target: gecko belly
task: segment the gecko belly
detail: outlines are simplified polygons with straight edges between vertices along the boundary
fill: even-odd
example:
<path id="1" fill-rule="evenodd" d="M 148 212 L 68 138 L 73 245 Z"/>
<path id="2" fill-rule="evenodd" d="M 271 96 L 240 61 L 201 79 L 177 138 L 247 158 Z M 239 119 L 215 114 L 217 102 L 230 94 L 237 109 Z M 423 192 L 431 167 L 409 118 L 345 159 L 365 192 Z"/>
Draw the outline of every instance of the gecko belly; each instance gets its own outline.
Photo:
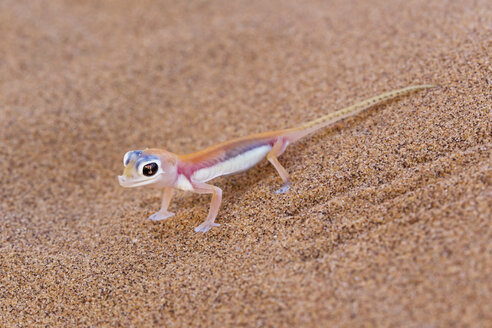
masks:
<path id="1" fill-rule="evenodd" d="M 254 166 L 264 158 L 272 148 L 270 145 L 264 145 L 251 149 L 245 152 L 209 167 L 201 168 L 192 174 L 192 179 L 195 181 L 205 182 L 219 176 L 234 174 L 248 169 Z"/>

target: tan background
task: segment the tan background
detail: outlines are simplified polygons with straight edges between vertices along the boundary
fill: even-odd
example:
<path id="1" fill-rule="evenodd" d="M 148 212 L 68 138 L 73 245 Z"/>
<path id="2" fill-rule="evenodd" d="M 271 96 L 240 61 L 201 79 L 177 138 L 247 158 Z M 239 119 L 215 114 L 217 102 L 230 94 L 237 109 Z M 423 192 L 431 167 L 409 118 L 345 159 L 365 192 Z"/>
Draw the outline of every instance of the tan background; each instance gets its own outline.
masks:
<path id="1" fill-rule="evenodd" d="M 185 326 L 331 326 L 490 327 L 492 310 L 491 67 L 492 6 L 490 1 L 191 1 L 2 1 L 0 8 L 0 326 Z M 226 196 L 217 220 L 222 226 L 204 235 L 192 232 L 208 211 L 209 197 L 179 193 L 170 207 L 177 215 L 167 222 L 151 223 L 144 219 L 159 208 L 160 194 L 156 190 L 119 188 L 116 177 L 122 170 L 122 156 L 127 150 L 161 146 L 178 153 L 192 152 L 217 142 L 256 132 L 289 127 L 383 92 L 417 83 L 440 83 L 441 89 L 421 92 L 389 103 L 338 124 L 291 146 L 280 160 L 292 175 L 293 187 L 285 196 L 272 193 L 281 183 L 273 168 L 265 162 L 241 175 L 216 180 Z"/>

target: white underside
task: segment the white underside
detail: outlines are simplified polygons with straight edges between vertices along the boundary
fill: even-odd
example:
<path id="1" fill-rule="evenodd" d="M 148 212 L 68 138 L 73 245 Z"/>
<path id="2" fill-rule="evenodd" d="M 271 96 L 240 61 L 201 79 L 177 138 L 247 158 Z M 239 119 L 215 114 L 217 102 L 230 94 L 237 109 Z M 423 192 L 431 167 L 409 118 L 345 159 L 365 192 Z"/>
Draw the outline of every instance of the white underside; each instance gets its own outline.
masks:
<path id="1" fill-rule="evenodd" d="M 246 170 L 254 166 L 264 158 L 272 148 L 270 145 L 264 145 L 245 152 L 237 156 L 209 167 L 198 170 L 192 176 L 193 181 L 205 182 L 220 176 L 236 173 Z"/>
<path id="2" fill-rule="evenodd" d="M 193 187 L 191 183 L 184 175 L 180 174 L 177 179 L 175 187 L 182 190 L 187 191 L 192 191 L 193 189 Z"/>

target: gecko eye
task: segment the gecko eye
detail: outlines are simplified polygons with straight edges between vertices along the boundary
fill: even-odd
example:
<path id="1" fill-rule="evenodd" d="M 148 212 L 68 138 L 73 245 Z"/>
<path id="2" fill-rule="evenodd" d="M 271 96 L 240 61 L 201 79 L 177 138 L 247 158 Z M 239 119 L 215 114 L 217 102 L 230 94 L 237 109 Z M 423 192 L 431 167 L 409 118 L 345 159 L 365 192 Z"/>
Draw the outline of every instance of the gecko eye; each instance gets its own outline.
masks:
<path id="1" fill-rule="evenodd" d="M 158 169 L 158 165 L 156 163 L 152 162 L 143 166 L 142 171 L 143 175 L 146 176 L 152 176 L 157 173 Z"/>

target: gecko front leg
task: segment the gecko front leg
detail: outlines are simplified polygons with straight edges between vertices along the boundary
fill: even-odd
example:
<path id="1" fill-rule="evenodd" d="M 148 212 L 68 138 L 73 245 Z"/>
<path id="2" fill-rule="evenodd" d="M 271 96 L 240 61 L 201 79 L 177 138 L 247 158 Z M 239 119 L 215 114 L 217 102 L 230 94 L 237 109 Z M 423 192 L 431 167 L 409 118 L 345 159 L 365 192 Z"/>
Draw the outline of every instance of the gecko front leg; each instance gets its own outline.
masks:
<path id="1" fill-rule="evenodd" d="M 167 219 L 175 215 L 174 214 L 174 213 L 168 211 L 168 208 L 173 195 L 174 189 L 169 187 L 168 187 L 164 189 L 162 201 L 160 210 L 148 218 L 149 219 L 153 221 L 159 221 Z"/>
<path id="2" fill-rule="evenodd" d="M 203 183 L 193 183 L 193 192 L 201 194 L 212 193 L 212 198 L 211 203 L 208 215 L 204 222 L 202 224 L 195 228 L 195 232 L 200 232 L 205 233 L 213 227 L 217 227 L 221 225 L 214 222 L 219 210 L 220 205 L 222 200 L 222 190 L 218 187 L 211 185 Z"/>

